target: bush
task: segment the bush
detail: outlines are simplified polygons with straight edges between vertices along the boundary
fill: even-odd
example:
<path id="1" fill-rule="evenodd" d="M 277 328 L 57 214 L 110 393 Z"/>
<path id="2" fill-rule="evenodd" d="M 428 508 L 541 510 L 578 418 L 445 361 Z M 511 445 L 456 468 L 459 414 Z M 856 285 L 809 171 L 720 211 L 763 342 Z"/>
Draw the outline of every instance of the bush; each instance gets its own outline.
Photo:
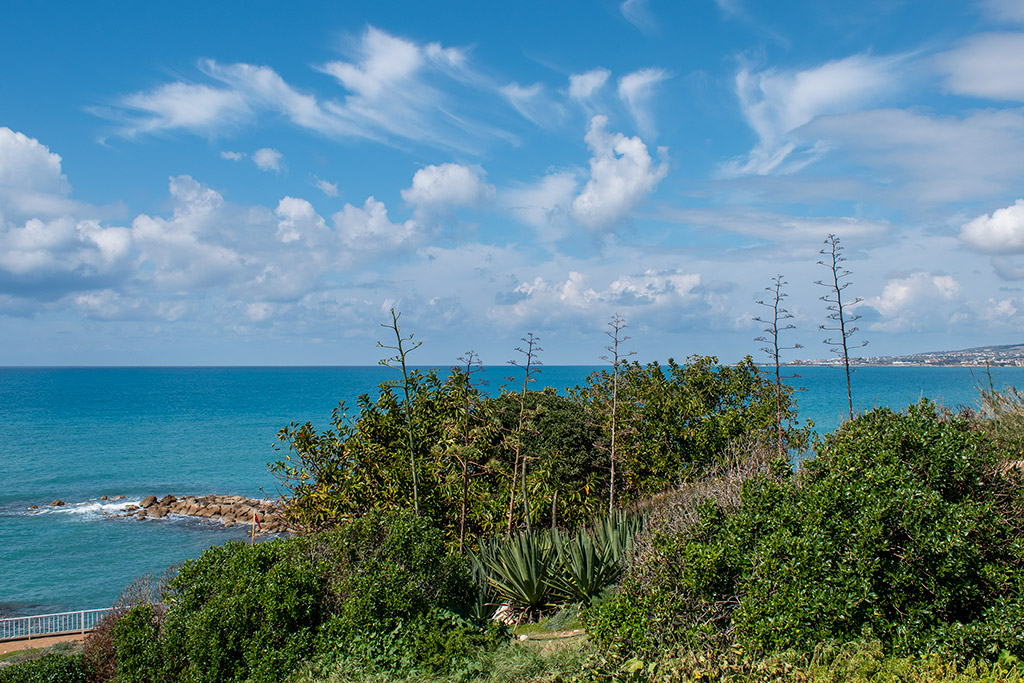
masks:
<path id="1" fill-rule="evenodd" d="M 1014 656 L 1024 655 L 1024 572 L 1021 567 L 1024 545 L 1006 507 L 1008 481 L 993 467 L 998 455 L 969 419 L 941 414 L 927 401 L 898 414 L 882 408 L 849 422 L 816 446 L 819 454 L 798 476 L 759 475 L 745 481 L 738 510 L 711 499 L 698 506 L 697 522 L 680 530 L 656 526 L 646 541 L 648 549 L 629 570 L 621 593 L 587 617 L 596 641 L 644 654 L 672 645 L 738 642 L 752 651 L 806 651 L 821 642 L 848 642 L 868 629 L 889 652 L 905 655 L 937 651 L 958 662 L 975 657 L 994 659 L 1003 649 Z"/>
<path id="2" fill-rule="evenodd" d="M 71 655 L 56 654 L 50 653 L 37 658 L 0 668 L 0 683 L 89 683 L 92 679 L 87 665 L 83 656 L 79 654 Z"/>
<path id="3" fill-rule="evenodd" d="M 333 665 L 352 661 L 358 665 L 408 667 L 441 672 L 460 665 L 467 652 L 480 647 L 492 647 L 501 633 L 491 632 L 468 618 L 476 598 L 465 558 L 447 554 L 443 535 L 426 520 L 404 513 L 371 514 L 328 532 L 248 546 L 237 542 L 209 549 L 196 560 L 186 563 L 167 585 L 162 618 L 158 607 L 143 602 L 119 613 L 89 657 L 98 678 L 130 682 L 167 681 L 211 682 L 283 680 L 308 660 Z"/>

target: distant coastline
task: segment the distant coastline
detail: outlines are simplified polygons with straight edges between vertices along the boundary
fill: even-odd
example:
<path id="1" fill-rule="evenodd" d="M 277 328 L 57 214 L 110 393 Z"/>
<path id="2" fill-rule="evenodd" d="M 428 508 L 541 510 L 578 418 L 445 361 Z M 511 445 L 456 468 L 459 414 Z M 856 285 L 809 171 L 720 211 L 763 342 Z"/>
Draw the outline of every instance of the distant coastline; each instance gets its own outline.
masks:
<path id="1" fill-rule="evenodd" d="M 851 366 L 864 367 L 1024 367 L 1024 344 L 977 347 L 953 351 L 942 351 L 928 352 L 898 356 L 859 357 L 850 359 Z M 799 366 L 838 367 L 843 365 L 842 358 L 837 357 L 817 360 L 800 360 L 785 364 L 789 366 Z"/>

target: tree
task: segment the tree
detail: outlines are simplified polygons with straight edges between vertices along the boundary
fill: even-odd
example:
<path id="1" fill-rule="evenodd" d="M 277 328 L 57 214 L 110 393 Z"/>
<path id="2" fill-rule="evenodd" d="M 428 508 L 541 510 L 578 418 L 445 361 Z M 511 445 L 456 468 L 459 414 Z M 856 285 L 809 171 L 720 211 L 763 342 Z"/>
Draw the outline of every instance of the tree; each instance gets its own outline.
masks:
<path id="1" fill-rule="evenodd" d="M 394 356 L 380 360 L 379 364 L 393 368 L 400 368 L 403 376 L 402 387 L 404 394 L 404 410 L 408 440 L 408 451 L 412 476 L 414 507 L 416 516 L 420 514 L 417 467 L 416 463 L 413 420 L 410 396 L 411 385 L 406 361 L 407 355 L 421 346 L 422 342 L 416 342 L 407 347 L 405 343 L 413 341 L 412 333 L 407 337 L 402 337 L 398 321 L 401 315 L 391 308 L 390 312 L 393 320 L 391 324 L 382 324 L 381 326 L 394 332 L 396 339 L 396 346 L 387 345 L 381 342 L 377 343 L 378 348 L 388 349 L 397 352 Z"/>
<path id="2" fill-rule="evenodd" d="M 783 280 L 783 276 L 780 274 L 772 278 L 772 285 L 764 289 L 772 294 L 769 301 L 760 300 L 756 303 L 771 309 L 770 318 L 755 317 L 754 320 L 767 326 L 763 329 L 767 336 L 759 336 L 754 340 L 767 344 L 760 348 L 768 354 L 774 366 L 774 372 L 776 392 L 776 441 L 779 457 L 783 457 L 785 450 L 783 435 L 783 391 L 780 367 L 780 351 L 803 348 L 799 343 L 789 346 L 780 346 L 779 337 L 781 332 L 796 328 L 793 324 L 783 322 L 795 317 L 782 306 L 782 300 L 788 296 L 781 288 L 789 283 Z"/>
<path id="3" fill-rule="evenodd" d="M 851 348 L 861 348 L 867 345 L 867 340 L 851 347 L 848 342 L 850 336 L 857 331 L 858 327 L 850 327 L 849 324 L 858 320 L 862 316 L 848 314 L 846 309 L 864 300 L 856 297 L 853 301 L 844 302 L 842 294 L 851 282 L 845 281 L 852 273 L 840 265 L 846 260 L 841 253 L 843 249 L 839 237 L 834 234 L 829 234 L 823 243 L 828 246 L 819 252 L 827 258 L 817 263 L 831 270 L 831 280 L 826 282 L 819 280 L 814 283 L 828 288 L 830 292 L 819 298 L 826 303 L 828 312 L 827 319 L 832 321 L 832 326 L 825 324 L 819 326 L 819 330 L 830 332 L 838 332 L 838 337 L 827 337 L 823 342 L 831 347 L 829 351 L 841 356 L 845 367 L 849 410 L 849 418 L 853 420 L 853 408 L 849 352 Z"/>
<path id="4" fill-rule="evenodd" d="M 608 514 L 612 515 L 614 508 L 616 477 L 617 446 L 616 441 L 618 434 L 618 395 L 621 364 L 636 353 L 633 350 L 623 354 L 620 350 L 620 346 L 631 338 L 621 334 L 627 326 L 624 319 L 616 312 L 611 318 L 608 324 L 611 330 L 605 332 L 613 342 L 604 348 L 612 355 L 600 357 L 612 365 L 612 390 L 610 420 L 610 473 Z"/>

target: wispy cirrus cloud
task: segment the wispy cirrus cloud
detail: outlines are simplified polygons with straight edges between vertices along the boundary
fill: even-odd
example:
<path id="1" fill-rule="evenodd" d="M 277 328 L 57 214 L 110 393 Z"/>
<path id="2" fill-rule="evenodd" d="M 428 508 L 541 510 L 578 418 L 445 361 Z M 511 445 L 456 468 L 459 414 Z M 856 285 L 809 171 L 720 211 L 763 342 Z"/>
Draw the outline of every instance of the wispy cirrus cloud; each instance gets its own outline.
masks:
<path id="1" fill-rule="evenodd" d="M 794 131 L 822 116 L 859 111 L 867 105 L 881 100 L 898 86 L 901 57 L 874 57 L 866 55 L 856 55 L 803 70 L 786 70 L 770 69 L 758 71 L 742 66 L 735 75 L 736 92 L 745 118 L 758 137 L 758 142 L 744 160 L 732 161 L 721 168 L 728 175 L 784 173 L 794 172 L 817 159 L 823 150 L 821 146 L 793 138 Z M 793 158 L 798 151 L 799 158 Z"/>
<path id="2" fill-rule="evenodd" d="M 289 83 L 270 66 L 241 63 L 224 63 L 209 59 L 199 60 L 199 72 L 214 83 L 173 82 L 119 98 L 112 107 L 96 108 L 94 112 L 116 122 L 120 135 L 131 136 L 181 130 L 207 135 L 242 126 L 268 114 L 283 116 L 295 126 L 332 138 L 357 137 L 388 143 L 411 142 L 452 149 L 472 149 L 495 139 L 514 140 L 514 136 L 495 125 L 464 112 L 462 95 L 469 93 L 500 100 L 500 87 L 474 71 L 465 49 L 407 40 L 370 26 L 346 47 L 352 59 L 326 61 L 315 68 L 333 78 L 342 91 L 307 92 Z"/>
<path id="3" fill-rule="evenodd" d="M 656 138 L 656 129 L 653 115 L 650 110 L 651 102 L 657 85 L 670 77 L 669 73 L 662 69 L 648 68 L 629 73 L 618 80 L 618 95 L 625 105 L 642 133 L 649 138 Z"/>

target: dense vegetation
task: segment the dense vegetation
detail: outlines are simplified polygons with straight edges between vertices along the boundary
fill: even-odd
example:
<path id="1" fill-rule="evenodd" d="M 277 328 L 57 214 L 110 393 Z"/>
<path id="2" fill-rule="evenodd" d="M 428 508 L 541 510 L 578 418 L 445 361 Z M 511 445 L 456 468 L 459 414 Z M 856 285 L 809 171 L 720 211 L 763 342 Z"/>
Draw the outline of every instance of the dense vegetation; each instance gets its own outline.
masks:
<path id="1" fill-rule="evenodd" d="M 156 599 L 131 600 L 90 641 L 84 655 L 56 656 L 0 669 L 0 682 L 45 680 L 192 681 L 578 680 L 1019 681 L 1024 650 L 1024 399 L 1014 391 L 983 390 L 984 411 L 953 414 L 925 401 L 900 414 L 883 408 L 861 415 L 813 444 L 814 454 L 795 469 L 782 453 L 803 445 L 808 432 L 792 428 L 793 408 L 787 391 L 780 415 L 776 387 L 748 360 L 732 368 L 696 356 L 684 364 L 623 364 L 562 395 L 519 388 L 487 397 L 462 368 L 448 374 L 409 372 L 406 386 L 384 385 L 375 401 L 364 395 L 351 419 L 340 406 L 330 430 L 295 424 L 281 431 L 282 460 L 272 466 L 285 487 L 285 504 L 309 533 L 251 546 L 236 544 L 211 549 L 176 573 Z M 591 644 L 540 652 L 510 640 L 507 627 L 489 619 L 499 607 L 508 623 L 554 629 L 584 625 Z M 609 515 L 612 434 L 616 440 L 615 514 Z M 415 471 L 418 496 L 410 496 Z"/>
<path id="2" fill-rule="evenodd" d="M 721 366 L 714 357 L 693 356 L 684 364 L 621 364 L 614 384 L 612 371 L 598 372 L 566 396 L 511 388 L 489 397 L 471 383 L 467 369 L 454 367 L 444 380 L 435 372 L 412 371 L 408 376 L 420 509 L 453 539 L 459 539 L 463 523 L 470 537 L 534 526 L 578 528 L 609 506 L 611 419 L 614 410 L 618 426 L 616 499 L 622 507 L 696 475 L 738 437 L 777 440 L 776 417 L 785 422 L 782 439 L 795 446 L 806 440 L 806 432 L 788 427 L 796 414 L 787 389 L 778 415 L 776 390 L 749 357 L 735 366 Z M 286 493 L 284 500 L 296 522 L 309 529 L 328 528 L 351 516 L 374 510 L 412 509 L 412 473 L 409 464 L 404 400 L 394 384 L 384 384 L 376 400 L 361 396 L 354 417 L 340 404 L 328 430 L 318 431 L 311 423 L 290 425 L 279 434 L 283 458 L 270 466 Z"/>

